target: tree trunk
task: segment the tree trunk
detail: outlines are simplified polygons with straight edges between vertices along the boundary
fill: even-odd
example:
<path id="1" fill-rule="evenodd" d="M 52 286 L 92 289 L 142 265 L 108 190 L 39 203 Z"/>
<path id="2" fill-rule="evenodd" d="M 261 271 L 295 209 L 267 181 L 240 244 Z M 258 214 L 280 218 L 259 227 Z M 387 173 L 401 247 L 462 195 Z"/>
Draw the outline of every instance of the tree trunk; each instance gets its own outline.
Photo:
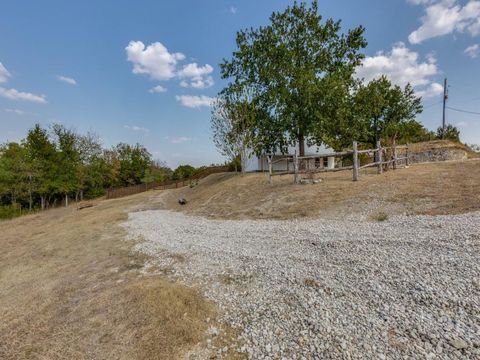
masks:
<path id="1" fill-rule="evenodd" d="M 65 207 L 68 207 L 68 194 L 65 194 Z"/>
<path id="2" fill-rule="evenodd" d="M 45 208 L 45 196 L 42 195 L 41 198 L 41 209 L 44 210 Z"/>
<path id="3" fill-rule="evenodd" d="M 302 131 L 300 131 L 298 135 L 299 151 L 299 156 L 301 157 L 305 156 L 305 140 L 304 135 Z"/>
<path id="4" fill-rule="evenodd" d="M 241 163 L 241 171 L 243 175 L 246 171 L 246 149 L 244 148 L 243 147 L 240 153 Z"/>

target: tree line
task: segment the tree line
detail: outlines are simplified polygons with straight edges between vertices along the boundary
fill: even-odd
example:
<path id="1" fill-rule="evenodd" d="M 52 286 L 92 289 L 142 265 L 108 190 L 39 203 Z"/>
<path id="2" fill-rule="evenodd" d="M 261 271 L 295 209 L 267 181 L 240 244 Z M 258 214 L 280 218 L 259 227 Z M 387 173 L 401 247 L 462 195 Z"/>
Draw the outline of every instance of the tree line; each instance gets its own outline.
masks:
<path id="1" fill-rule="evenodd" d="M 24 141 L 7 143 L 0 146 L 0 218 L 3 212 L 7 214 L 20 209 L 44 209 L 62 204 L 68 205 L 69 201 L 102 196 L 108 188 L 134 185 L 143 183 L 160 182 L 170 179 L 183 179 L 194 175 L 203 169 L 187 165 L 182 165 L 173 170 L 161 162 L 155 161 L 145 147 L 139 144 L 132 145 L 121 143 L 109 149 L 104 149 L 98 137 L 94 133 L 80 134 L 62 125 L 56 124 L 47 129 L 38 124 L 29 130 Z"/>
<path id="2" fill-rule="evenodd" d="M 340 150 L 350 146 L 354 140 L 375 147 L 377 141 L 402 143 L 424 141 L 436 138 L 447 138 L 459 141 L 458 129 L 450 125 L 444 130 L 439 128 L 436 133 L 427 130 L 416 118 L 423 110 L 421 99 L 410 84 L 403 87 L 392 84 L 385 75 L 367 83 L 356 77 L 356 71 L 366 56 L 361 52 L 367 45 L 362 26 L 342 32 L 341 22 L 330 19 L 324 21 L 318 10 L 318 2 L 314 0 L 311 5 L 296 2 L 284 11 L 271 14 L 269 25 L 239 31 L 236 38 L 237 50 L 233 52 L 231 59 L 226 59 L 220 64 L 222 78 L 228 80 L 228 84 L 219 94 L 213 108 L 211 123 L 214 143 L 222 154 L 232 159 L 239 158 L 244 166 L 249 151 L 257 154 L 287 152 L 288 146 L 298 146 L 300 156 L 304 155 L 306 145 L 326 145 L 336 150 Z"/>

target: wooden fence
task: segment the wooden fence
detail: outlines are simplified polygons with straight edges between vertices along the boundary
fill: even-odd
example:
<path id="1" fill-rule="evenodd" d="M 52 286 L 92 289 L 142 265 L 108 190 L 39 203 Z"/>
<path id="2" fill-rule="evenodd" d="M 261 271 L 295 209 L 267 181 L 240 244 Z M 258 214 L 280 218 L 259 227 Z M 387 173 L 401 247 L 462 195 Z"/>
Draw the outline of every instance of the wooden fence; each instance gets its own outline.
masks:
<path id="1" fill-rule="evenodd" d="M 123 187 L 118 188 L 108 189 L 106 195 L 106 199 L 110 199 L 122 197 L 131 195 L 143 192 L 154 189 L 162 190 L 178 188 L 188 186 L 194 182 L 206 177 L 207 176 L 215 173 L 228 172 L 230 168 L 227 166 L 217 166 L 213 167 L 209 167 L 195 175 L 191 177 L 177 180 L 167 180 L 163 182 L 154 182 Z"/>
<path id="2" fill-rule="evenodd" d="M 352 170 L 352 181 L 358 181 L 361 169 L 376 167 L 378 174 L 382 174 L 385 169 L 391 168 L 395 170 L 399 165 L 403 164 L 409 167 L 409 158 L 410 154 L 408 145 L 396 145 L 395 142 L 392 146 L 384 147 L 383 148 L 379 140 L 375 149 L 359 149 L 358 143 L 355 140 L 351 150 L 322 154 L 318 154 L 306 156 L 288 155 L 283 155 L 277 159 L 271 154 L 266 155 L 268 162 L 269 183 L 272 183 L 272 176 L 277 175 L 294 174 L 294 183 L 300 182 L 300 174 L 312 174 L 322 172 L 330 172 Z M 343 159 L 332 167 L 324 167 L 323 160 L 326 158 Z M 274 163 L 286 162 L 286 171 L 273 172 L 273 167 Z M 343 161 L 346 157 L 351 164 L 345 166 Z M 291 161 L 292 166 L 288 165 Z"/>

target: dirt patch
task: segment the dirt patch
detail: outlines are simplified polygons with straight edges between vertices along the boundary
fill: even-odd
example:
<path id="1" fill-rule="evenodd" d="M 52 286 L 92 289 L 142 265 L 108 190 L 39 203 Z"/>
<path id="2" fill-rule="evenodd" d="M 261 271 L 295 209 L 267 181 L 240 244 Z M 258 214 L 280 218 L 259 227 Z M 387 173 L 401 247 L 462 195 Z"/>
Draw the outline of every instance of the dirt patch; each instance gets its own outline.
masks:
<path id="1" fill-rule="evenodd" d="M 130 250 L 134 242 L 124 241 L 124 231 L 118 224 L 127 218 L 126 209 L 138 210 L 144 207 L 155 208 L 159 206 L 151 192 L 127 198 L 99 202 L 97 206 L 78 211 L 73 207 L 66 209 L 56 209 L 12 220 L 0 222 L 1 246 L 0 261 L 0 359 L 175 359 L 203 340 L 210 324 L 205 319 L 215 319 L 215 308 L 194 290 L 172 283 L 159 276 L 144 276 L 140 274 L 146 259 L 144 255 L 133 254 Z"/>
<path id="2" fill-rule="evenodd" d="M 278 176 L 274 177 L 273 185 L 268 184 L 268 174 L 261 173 L 241 175 L 229 174 L 215 174 L 201 181 L 195 188 L 183 188 L 166 193 L 163 199 L 167 207 L 174 210 L 213 218 L 232 219 L 263 218 L 284 219 L 300 217 L 312 217 L 339 218 L 353 214 L 366 215 L 370 218 L 376 214 L 455 214 L 480 210 L 480 163 L 477 159 L 457 162 L 443 162 L 411 165 L 411 167 L 388 171 L 382 175 L 377 175 L 373 169 L 361 171 L 360 181 L 352 183 L 352 175 L 349 171 L 316 175 L 323 180 L 317 184 L 293 185 L 292 175 Z M 179 197 L 185 197 L 189 203 L 181 208 L 177 202 Z"/>

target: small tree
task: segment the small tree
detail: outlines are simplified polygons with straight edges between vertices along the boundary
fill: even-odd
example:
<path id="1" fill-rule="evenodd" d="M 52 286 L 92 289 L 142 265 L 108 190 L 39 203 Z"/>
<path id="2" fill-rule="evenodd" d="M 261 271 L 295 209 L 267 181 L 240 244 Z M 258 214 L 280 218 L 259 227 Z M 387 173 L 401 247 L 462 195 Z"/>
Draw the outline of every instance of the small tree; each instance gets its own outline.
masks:
<path id="1" fill-rule="evenodd" d="M 448 124 L 445 128 L 441 127 L 438 128 L 436 134 L 437 139 L 441 139 L 448 140 L 455 142 L 460 142 L 460 132 L 457 127 L 454 126 L 450 124 Z"/>
<path id="2" fill-rule="evenodd" d="M 235 159 L 240 156 L 241 171 L 245 173 L 248 157 L 250 156 L 249 152 L 252 151 L 253 139 L 252 126 L 255 120 L 255 112 L 252 97 L 247 91 L 238 92 L 224 93 L 219 96 L 213 107 L 211 125 L 214 143 L 220 153 L 236 164 Z"/>
<path id="3" fill-rule="evenodd" d="M 197 170 L 193 166 L 186 164 L 188 165 L 181 165 L 177 167 L 174 171 L 171 177 L 175 180 L 186 179 L 191 177 L 196 174 Z"/>

